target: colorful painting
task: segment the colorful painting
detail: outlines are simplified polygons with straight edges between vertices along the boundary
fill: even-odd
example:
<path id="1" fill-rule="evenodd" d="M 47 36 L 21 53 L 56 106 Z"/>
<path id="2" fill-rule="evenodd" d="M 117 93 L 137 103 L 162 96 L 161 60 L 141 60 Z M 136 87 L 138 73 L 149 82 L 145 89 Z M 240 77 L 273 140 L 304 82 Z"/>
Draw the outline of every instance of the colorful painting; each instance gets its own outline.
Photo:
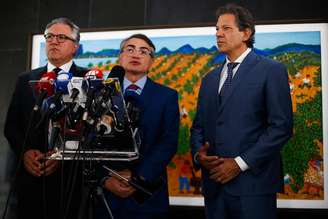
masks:
<path id="1" fill-rule="evenodd" d="M 255 52 L 276 60 L 285 64 L 288 70 L 294 114 L 294 136 L 285 146 L 282 151 L 284 167 L 285 193 L 278 195 L 278 207 L 285 208 L 328 208 L 327 180 L 327 145 L 327 103 L 328 83 L 327 54 L 328 24 L 285 24 L 283 25 L 256 25 L 256 35 Z M 177 90 L 179 94 L 179 100 L 181 119 L 178 151 L 168 166 L 170 202 L 174 205 L 203 205 L 201 190 L 200 171 L 193 170 L 189 146 L 189 131 L 194 117 L 200 83 L 203 76 L 213 69 L 221 65 L 224 60 L 224 55 L 217 50 L 215 36 L 215 27 L 195 27 L 191 28 L 175 28 L 93 32 L 81 33 L 81 46 L 74 61 L 79 65 L 91 68 L 98 68 L 108 72 L 116 64 L 119 51 L 119 44 L 122 39 L 135 33 L 144 33 L 152 39 L 157 49 L 155 61 L 149 73 L 149 77 L 158 82 Z M 32 68 L 44 65 L 47 61 L 44 52 L 44 41 L 42 35 L 34 35 L 32 53 Z"/>

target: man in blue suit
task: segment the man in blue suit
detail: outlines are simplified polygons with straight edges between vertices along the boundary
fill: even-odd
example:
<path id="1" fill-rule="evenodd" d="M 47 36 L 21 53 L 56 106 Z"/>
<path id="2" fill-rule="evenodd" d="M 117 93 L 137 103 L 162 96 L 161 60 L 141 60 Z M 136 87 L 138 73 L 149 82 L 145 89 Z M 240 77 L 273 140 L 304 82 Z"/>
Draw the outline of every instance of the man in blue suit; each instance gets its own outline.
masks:
<path id="1" fill-rule="evenodd" d="M 205 205 L 206 217 L 210 219 L 238 218 L 245 219 L 251 219 L 276 218 L 276 192 L 283 192 L 283 181 L 282 162 L 280 152 L 283 146 L 292 135 L 292 106 L 287 72 L 285 67 L 280 63 L 258 55 L 252 51 L 254 40 L 255 29 L 252 16 L 248 10 L 238 5 L 229 4 L 217 10 L 216 38 L 219 50 L 227 56 L 224 64 L 211 72 L 203 78 L 199 93 L 196 115 L 191 130 L 191 142 L 193 158 L 196 166 L 202 168 L 202 191 L 205 198 Z"/>
<path id="2" fill-rule="evenodd" d="M 141 111 L 139 121 L 139 127 L 141 138 L 141 142 L 139 160 L 131 165 L 126 164 L 126 168 L 121 169 L 119 173 L 128 178 L 135 176 L 142 180 L 146 184 L 150 185 L 162 181 L 162 185 L 156 190 L 150 198 L 141 203 L 135 200 L 136 189 L 123 181 L 113 176 L 106 178 L 103 182 L 103 187 L 108 191 L 106 194 L 109 205 L 113 213 L 115 219 L 153 219 L 167 218 L 167 213 L 169 204 L 166 167 L 176 152 L 177 148 L 179 124 L 179 116 L 178 95 L 176 91 L 162 85 L 156 83 L 146 76 L 149 69 L 150 69 L 154 59 L 155 46 L 148 37 L 142 34 L 135 34 L 122 41 L 120 48 L 119 63 L 125 70 L 125 77 L 123 83 L 123 90 L 135 90 L 139 97 L 139 106 Z M 105 211 L 102 215 L 103 218 L 108 218 L 108 214 Z"/>
<path id="3" fill-rule="evenodd" d="M 48 61 L 47 65 L 24 73 L 20 74 L 17 80 L 15 89 L 9 106 L 4 129 L 4 134 L 8 141 L 11 148 L 15 153 L 18 160 L 18 170 L 15 181 L 16 184 L 18 208 L 17 213 L 19 219 L 24 218 L 45 219 L 56 219 L 61 218 L 66 213 L 67 218 L 76 218 L 76 210 L 79 206 L 80 195 L 82 186 L 79 180 L 75 185 L 72 200 L 69 207 L 66 207 L 68 195 L 63 192 L 67 190 L 68 186 L 66 183 L 73 170 L 72 162 L 65 162 L 65 169 L 62 162 L 55 160 L 46 160 L 43 158 L 53 152 L 48 150 L 48 122 L 46 122 L 38 128 L 35 128 L 35 124 L 40 120 L 40 112 L 34 112 L 33 107 L 36 103 L 36 99 L 33 94 L 33 90 L 30 86 L 29 81 L 34 80 L 39 80 L 48 72 L 69 72 L 78 77 L 82 77 L 89 70 L 78 66 L 72 61 L 79 47 L 80 33 L 80 28 L 67 18 L 56 18 L 47 25 L 44 32 L 45 42 L 45 49 Z M 64 213 L 64 207 L 68 209 Z"/>

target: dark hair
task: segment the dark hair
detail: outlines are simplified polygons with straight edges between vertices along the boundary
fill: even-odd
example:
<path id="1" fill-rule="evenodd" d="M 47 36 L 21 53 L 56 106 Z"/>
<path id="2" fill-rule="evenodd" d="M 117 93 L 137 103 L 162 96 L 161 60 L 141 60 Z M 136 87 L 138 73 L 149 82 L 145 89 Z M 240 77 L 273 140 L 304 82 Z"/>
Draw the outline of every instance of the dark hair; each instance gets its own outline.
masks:
<path id="1" fill-rule="evenodd" d="M 79 27 L 75 24 L 69 19 L 64 17 L 60 17 L 53 20 L 49 23 L 47 25 L 45 29 L 45 33 L 46 35 L 47 31 L 52 25 L 57 24 L 64 24 L 70 27 L 72 31 L 72 36 L 76 43 L 78 44 L 80 40 L 80 31 Z"/>
<path id="2" fill-rule="evenodd" d="M 216 14 L 217 18 L 224 14 L 231 14 L 235 16 L 236 22 L 237 25 L 240 31 L 243 31 L 248 28 L 251 30 L 251 34 L 250 38 L 246 41 L 246 45 L 250 48 L 253 48 L 253 45 L 255 41 L 255 26 L 253 17 L 249 10 L 243 7 L 236 4 L 231 3 L 217 9 Z"/>
<path id="3" fill-rule="evenodd" d="M 141 39 L 142 40 L 146 42 L 153 50 L 150 55 L 152 56 L 150 57 L 154 57 L 154 54 L 156 49 L 154 44 L 153 43 L 146 35 L 142 34 L 138 33 L 140 34 L 134 34 L 130 36 L 129 37 L 124 39 L 120 44 L 120 50 L 122 53 L 122 50 L 125 45 L 127 41 L 133 38 Z"/>

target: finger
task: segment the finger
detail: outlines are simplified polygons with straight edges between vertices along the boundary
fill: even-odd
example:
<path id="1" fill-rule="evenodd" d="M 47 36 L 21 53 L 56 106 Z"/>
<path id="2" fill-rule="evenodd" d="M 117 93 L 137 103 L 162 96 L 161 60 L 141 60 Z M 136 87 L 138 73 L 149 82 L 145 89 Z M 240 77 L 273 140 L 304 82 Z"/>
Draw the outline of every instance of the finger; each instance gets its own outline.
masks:
<path id="1" fill-rule="evenodd" d="M 207 142 L 199 148 L 198 153 L 202 154 L 206 154 L 206 153 L 209 148 L 209 143 Z"/>
<path id="2" fill-rule="evenodd" d="M 43 154 L 36 154 L 34 157 L 35 160 L 39 161 L 43 161 L 45 157 L 45 155 Z"/>
<path id="3" fill-rule="evenodd" d="M 217 156 L 204 156 L 202 157 L 204 161 L 210 162 L 215 161 L 219 159 Z"/>
<path id="4" fill-rule="evenodd" d="M 56 171 L 58 166 L 59 166 L 59 163 L 57 162 L 49 162 L 51 163 L 46 163 L 46 165 L 44 169 L 44 174 L 47 176 L 51 174 Z"/>
<path id="5" fill-rule="evenodd" d="M 210 174 L 210 178 L 213 179 L 221 178 L 223 174 L 221 173 L 219 169 L 214 170 L 216 171 L 211 171 Z"/>
<path id="6" fill-rule="evenodd" d="M 216 182 L 221 183 L 221 179 L 222 179 L 218 173 L 216 173 L 211 175 L 210 174 L 210 179 L 214 180 Z"/>
<path id="7" fill-rule="evenodd" d="M 26 156 L 24 160 L 24 164 L 25 168 L 29 171 L 28 172 L 32 174 L 32 175 L 39 176 L 41 175 L 41 170 L 40 172 L 41 166 L 40 162 L 39 162 L 33 158 Z"/>
<path id="8" fill-rule="evenodd" d="M 37 166 L 33 165 L 29 162 L 25 162 L 24 165 L 27 171 L 34 176 L 41 176 L 41 172 L 39 168 Z"/>
<path id="9" fill-rule="evenodd" d="M 130 188 L 123 187 L 125 188 L 121 188 L 120 192 L 120 196 L 124 198 L 129 197 L 133 192 L 133 188 L 129 187 Z"/>

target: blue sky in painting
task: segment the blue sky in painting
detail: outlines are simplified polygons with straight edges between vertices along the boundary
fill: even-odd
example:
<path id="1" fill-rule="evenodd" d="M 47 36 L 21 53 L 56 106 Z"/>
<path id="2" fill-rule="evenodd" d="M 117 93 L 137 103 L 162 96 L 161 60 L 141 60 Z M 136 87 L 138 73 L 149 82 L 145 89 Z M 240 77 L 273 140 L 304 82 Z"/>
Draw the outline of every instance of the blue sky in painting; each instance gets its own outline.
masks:
<path id="1" fill-rule="evenodd" d="M 284 45 L 290 43 L 298 43 L 308 45 L 320 45 L 320 31 L 307 31 L 305 32 L 281 32 L 261 33 L 257 33 L 255 37 L 255 48 L 260 49 L 272 49 L 278 46 Z M 167 37 L 155 37 L 151 38 L 153 41 L 158 51 L 165 47 L 172 51 L 174 51 L 186 44 L 190 45 L 194 48 L 204 47 L 209 48 L 216 46 L 216 40 L 214 35 L 208 35 L 204 36 L 183 36 L 175 37 L 177 36 Z M 107 40 L 95 40 L 81 41 L 83 48 L 84 52 L 97 52 L 103 49 L 118 49 L 121 39 L 109 39 Z M 40 50 L 40 64 L 45 63 L 46 59 L 44 51 L 44 43 L 42 43 Z"/>

